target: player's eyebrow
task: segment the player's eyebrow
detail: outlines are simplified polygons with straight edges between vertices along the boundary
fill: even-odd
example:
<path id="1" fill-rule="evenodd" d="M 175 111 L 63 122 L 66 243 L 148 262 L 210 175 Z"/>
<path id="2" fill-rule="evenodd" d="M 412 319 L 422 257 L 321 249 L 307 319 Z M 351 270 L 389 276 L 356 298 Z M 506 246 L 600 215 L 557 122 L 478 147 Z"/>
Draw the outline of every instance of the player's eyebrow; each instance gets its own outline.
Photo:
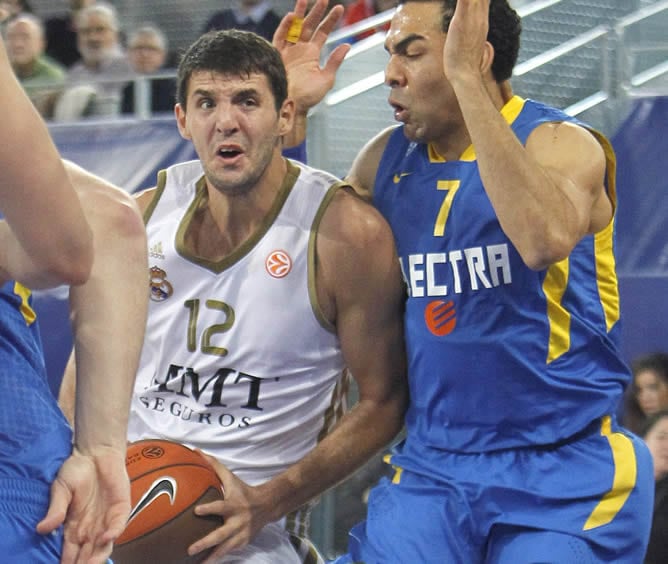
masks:
<path id="1" fill-rule="evenodd" d="M 425 40 L 425 36 L 417 33 L 411 33 L 396 43 L 392 49 L 390 47 L 386 42 L 384 48 L 390 55 L 393 52 L 399 54 L 405 54 L 410 44 L 416 41 Z"/>
<path id="2" fill-rule="evenodd" d="M 245 88 L 233 93 L 232 100 L 236 103 L 240 102 L 247 98 L 260 98 L 259 91 L 255 88 Z"/>

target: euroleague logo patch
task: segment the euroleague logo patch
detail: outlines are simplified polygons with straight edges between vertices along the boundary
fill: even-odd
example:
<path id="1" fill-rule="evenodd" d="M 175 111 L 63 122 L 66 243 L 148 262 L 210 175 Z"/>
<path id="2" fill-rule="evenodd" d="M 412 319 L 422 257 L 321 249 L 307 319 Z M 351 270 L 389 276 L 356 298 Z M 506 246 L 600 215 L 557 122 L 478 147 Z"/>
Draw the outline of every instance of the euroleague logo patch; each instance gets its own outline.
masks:
<path id="1" fill-rule="evenodd" d="M 436 300 L 427 305 L 424 314 L 425 322 L 430 332 L 436 336 L 440 337 L 450 334 L 454 329 L 456 325 L 456 314 L 454 304 L 452 300 L 446 302 L 441 300 Z"/>
<path id="2" fill-rule="evenodd" d="M 284 251 L 280 250 L 276 250 L 270 253 L 265 262 L 265 266 L 268 273 L 275 278 L 283 278 L 292 270 L 292 258 Z"/>

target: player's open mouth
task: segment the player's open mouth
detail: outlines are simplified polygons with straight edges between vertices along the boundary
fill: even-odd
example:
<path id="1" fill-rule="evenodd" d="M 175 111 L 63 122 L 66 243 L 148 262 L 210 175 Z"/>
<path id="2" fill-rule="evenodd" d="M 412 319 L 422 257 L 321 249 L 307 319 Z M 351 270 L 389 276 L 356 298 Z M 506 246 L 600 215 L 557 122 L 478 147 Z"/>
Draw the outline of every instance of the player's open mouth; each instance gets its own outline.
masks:
<path id="1" fill-rule="evenodd" d="M 218 148 L 217 155 L 227 161 L 233 160 L 243 154 L 243 152 L 240 147 L 236 146 L 228 146 L 224 147 Z"/>
<path id="2" fill-rule="evenodd" d="M 407 115 L 407 111 L 405 107 L 391 100 L 388 101 L 394 112 L 394 119 L 401 122 L 405 121 Z"/>

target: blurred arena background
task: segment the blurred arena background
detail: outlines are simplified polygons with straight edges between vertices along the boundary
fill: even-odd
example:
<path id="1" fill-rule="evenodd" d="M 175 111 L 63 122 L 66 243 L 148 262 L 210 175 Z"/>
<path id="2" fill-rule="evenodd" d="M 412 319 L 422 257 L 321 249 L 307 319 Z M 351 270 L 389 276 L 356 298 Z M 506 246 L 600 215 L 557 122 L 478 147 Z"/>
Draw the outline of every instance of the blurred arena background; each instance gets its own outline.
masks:
<path id="1" fill-rule="evenodd" d="M 520 58 L 512 81 L 515 93 L 560 107 L 611 136 L 618 156 L 618 267 L 623 315 L 624 355 L 628 361 L 645 352 L 668 349 L 668 236 L 664 221 L 668 214 L 668 31 L 668 0 L 519 0 L 512 2 L 524 19 Z M 375 133 L 393 122 L 382 72 L 386 59 L 381 32 L 354 44 L 340 72 L 334 89 L 311 114 L 308 141 L 309 163 L 343 177 L 360 147 Z M 141 112 L 134 116 L 103 120 L 90 118 L 71 123 L 50 124 L 52 133 L 63 155 L 132 192 L 153 185 L 157 170 L 178 161 L 195 157 L 190 145 L 179 137 L 171 116 L 151 116 Z M 197 37 L 209 15 L 233 2 L 209 0 L 114 0 L 125 34 L 147 22 L 155 23 L 167 34 L 174 57 Z M 343 485 L 325 495 L 313 519 L 313 538 L 328 557 L 345 548 L 347 530 L 364 513 L 363 494 L 384 470 L 378 458 Z M 60 292 L 37 295 L 50 377 L 55 392 L 71 341 L 67 326 L 67 307 Z M 67 0 L 31 0 L 32 9 L 43 19 L 66 11 Z M 388 12 L 351 27 L 338 30 L 330 40 L 330 45 L 389 18 Z M 274 0 L 275 11 L 282 15 L 294 5 L 290 0 Z"/>

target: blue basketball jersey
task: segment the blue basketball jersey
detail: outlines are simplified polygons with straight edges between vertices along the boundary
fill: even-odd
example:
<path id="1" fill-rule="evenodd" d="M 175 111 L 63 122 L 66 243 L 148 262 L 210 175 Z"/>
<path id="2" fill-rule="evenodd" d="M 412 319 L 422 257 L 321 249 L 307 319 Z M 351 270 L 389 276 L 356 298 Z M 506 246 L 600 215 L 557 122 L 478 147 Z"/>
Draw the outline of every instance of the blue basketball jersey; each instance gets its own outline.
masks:
<path id="1" fill-rule="evenodd" d="M 15 493 L 7 485 L 24 479 L 47 486 L 51 484 L 59 468 L 71 451 L 71 429 L 58 406 L 48 384 L 36 317 L 31 305 L 31 295 L 29 290 L 14 281 L 8 281 L 0 289 L 0 391 L 0 494 L 0 501 L 14 498 Z"/>
<path id="2" fill-rule="evenodd" d="M 429 455 L 437 449 L 471 453 L 531 445 L 552 444 L 574 435 L 604 415 L 614 413 L 630 374 L 618 351 L 619 325 L 619 302 L 613 250 L 614 221 L 597 234 L 584 237 L 566 259 L 541 271 L 530 270 L 502 229 L 480 179 L 474 147 L 468 147 L 457 161 L 445 161 L 428 145 L 408 141 L 400 126 L 392 133 L 380 163 L 374 190 L 374 203 L 389 222 L 394 233 L 408 292 L 405 318 L 411 402 L 406 421 L 408 439 L 392 461 L 402 467 L 439 473 L 437 458 Z M 501 111 L 522 144 L 537 126 L 545 122 L 576 121 L 561 111 L 514 96 Z M 614 206 L 616 199 L 614 181 L 615 157 L 608 140 L 592 131 L 604 149 L 608 165 L 606 187 Z"/>

